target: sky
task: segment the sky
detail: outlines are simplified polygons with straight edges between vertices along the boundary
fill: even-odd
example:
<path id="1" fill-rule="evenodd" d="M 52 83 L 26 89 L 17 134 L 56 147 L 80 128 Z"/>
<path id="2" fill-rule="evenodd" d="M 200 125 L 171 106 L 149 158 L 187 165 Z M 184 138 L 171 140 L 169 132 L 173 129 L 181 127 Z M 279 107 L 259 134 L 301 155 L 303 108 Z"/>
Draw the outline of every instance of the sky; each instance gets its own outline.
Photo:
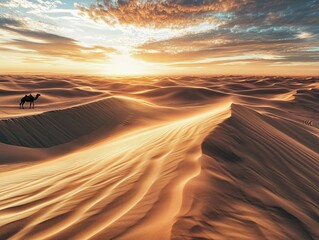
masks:
<path id="1" fill-rule="evenodd" d="M 103 0 L 0 0 L 0 73 L 28 73 L 130 75 L 214 75 L 218 74 L 229 75 L 319 75 L 319 0 L 277 0 L 273 1 L 259 0 Z"/>

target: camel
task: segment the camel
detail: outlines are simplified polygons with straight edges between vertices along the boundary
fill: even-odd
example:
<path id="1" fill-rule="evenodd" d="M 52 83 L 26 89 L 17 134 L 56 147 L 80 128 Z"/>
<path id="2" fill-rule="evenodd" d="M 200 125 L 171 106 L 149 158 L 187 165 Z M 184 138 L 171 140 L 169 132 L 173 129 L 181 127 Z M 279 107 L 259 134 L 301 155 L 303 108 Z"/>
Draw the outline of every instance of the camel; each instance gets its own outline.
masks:
<path id="1" fill-rule="evenodd" d="M 25 102 L 30 102 L 30 107 L 29 107 L 30 109 L 32 105 L 34 109 L 34 101 L 35 101 L 41 96 L 40 94 L 36 94 L 36 97 L 33 97 L 30 93 L 29 95 L 25 95 L 21 100 L 20 104 L 20 108 L 24 108 L 23 106 Z"/>

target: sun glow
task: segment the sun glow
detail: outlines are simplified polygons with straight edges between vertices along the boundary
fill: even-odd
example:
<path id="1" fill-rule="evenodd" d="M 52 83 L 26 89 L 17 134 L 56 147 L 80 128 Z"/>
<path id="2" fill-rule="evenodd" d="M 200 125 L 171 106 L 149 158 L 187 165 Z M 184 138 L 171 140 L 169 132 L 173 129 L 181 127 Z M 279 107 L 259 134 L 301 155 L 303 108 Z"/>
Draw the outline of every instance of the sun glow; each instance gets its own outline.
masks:
<path id="1" fill-rule="evenodd" d="M 151 74 L 151 65 L 153 64 L 148 63 L 135 59 L 129 55 L 123 55 L 117 55 L 113 56 L 111 61 L 108 65 L 105 74 L 112 75 L 122 75 L 120 76 L 127 75 L 142 75 Z"/>

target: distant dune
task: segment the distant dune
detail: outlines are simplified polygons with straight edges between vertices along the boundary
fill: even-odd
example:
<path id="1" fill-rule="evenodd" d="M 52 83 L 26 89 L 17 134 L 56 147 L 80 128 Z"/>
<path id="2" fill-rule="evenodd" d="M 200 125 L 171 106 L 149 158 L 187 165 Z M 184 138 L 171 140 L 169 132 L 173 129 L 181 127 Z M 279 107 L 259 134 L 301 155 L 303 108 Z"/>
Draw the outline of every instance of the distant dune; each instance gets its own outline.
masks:
<path id="1" fill-rule="evenodd" d="M 75 76 L 26 76 L 2 75 L 0 82 L 0 239 L 227 239 L 319 239 L 318 219 L 319 215 L 319 77 L 256 77 L 238 76 L 114 78 Z M 19 108 L 19 101 L 24 94 L 42 94 L 35 104 L 35 109 Z"/>
<path id="2" fill-rule="evenodd" d="M 212 103 L 213 101 L 220 100 L 220 98 L 227 96 L 227 94 L 221 92 L 199 87 L 188 87 L 182 86 L 178 87 L 175 86 L 171 87 L 163 87 L 145 91 L 138 94 L 139 95 L 144 96 L 155 101 L 160 104 L 172 105 L 172 99 L 174 99 L 174 105 L 202 105 L 206 103 Z"/>

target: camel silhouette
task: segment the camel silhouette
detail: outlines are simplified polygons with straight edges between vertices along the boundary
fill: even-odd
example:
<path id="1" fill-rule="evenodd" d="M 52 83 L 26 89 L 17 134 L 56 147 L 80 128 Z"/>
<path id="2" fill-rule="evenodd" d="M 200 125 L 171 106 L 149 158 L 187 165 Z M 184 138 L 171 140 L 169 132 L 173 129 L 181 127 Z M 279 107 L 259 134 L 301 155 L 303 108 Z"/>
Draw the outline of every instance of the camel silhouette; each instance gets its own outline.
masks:
<path id="1" fill-rule="evenodd" d="M 36 97 L 34 97 L 30 94 L 28 95 L 26 95 L 21 99 L 20 104 L 20 108 L 25 108 L 23 107 L 25 102 L 30 102 L 30 107 L 29 107 L 30 109 L 32 105 L 34 109 L 34 101 L 35 101 L 41 96 L 40 94 L 36 94 Z"/>

